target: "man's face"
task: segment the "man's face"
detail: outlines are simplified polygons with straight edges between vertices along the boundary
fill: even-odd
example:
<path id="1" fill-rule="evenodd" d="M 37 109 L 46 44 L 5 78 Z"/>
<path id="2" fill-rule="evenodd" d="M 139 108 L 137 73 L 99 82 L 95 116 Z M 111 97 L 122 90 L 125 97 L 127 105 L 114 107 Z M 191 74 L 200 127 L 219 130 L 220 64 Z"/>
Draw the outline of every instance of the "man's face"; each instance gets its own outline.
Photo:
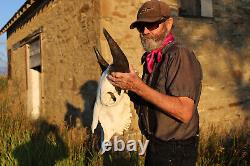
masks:
<path id="1" fill-rule="evenodd" d="M 140 37 L 142 45 L 145 51 L 149 52 L 160 47 L 162 47 L 161 46 L 169 31 L 168 31 L 167 27 L 166 22 L 162 22 L 164 23 L 153 23 L 141 25 L 142 26 L 137 28 L 140 33 Z"/>

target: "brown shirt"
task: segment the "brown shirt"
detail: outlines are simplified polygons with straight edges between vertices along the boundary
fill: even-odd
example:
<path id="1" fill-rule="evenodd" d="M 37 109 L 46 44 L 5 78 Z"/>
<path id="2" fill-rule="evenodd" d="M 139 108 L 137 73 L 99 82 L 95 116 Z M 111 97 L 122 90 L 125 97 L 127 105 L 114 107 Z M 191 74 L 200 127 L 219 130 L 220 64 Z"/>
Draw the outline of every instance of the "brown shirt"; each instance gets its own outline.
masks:
<path id="1" fill-rule="evenodd" d="M 152 132 L 155 137 L 164 140 L 176 139 L 177 140 L 183 140 L 195 135 L 199 129 L 199 117 L 197 108 L 199 101 L 201 90 L 202 71 L 200 64 L 193 53 L 186 48 L 179 44 L 175 43 L 164 48 L 163 53 L 164 53 L 163 58 L 164 57 L 163 61 L 158 64 L 155 64 L 154 69 L 152 74 L 148 74 L 144 63 L 144 68 L 143 81 L 150 86 L 156 90 L 164 94 L 172 96 L 177 96 L 188 97 L 194 100 L 195 105 L 194 112 L 192 118 L 189 123 L 185 124 L 168 114 L 162 111 L 155 106 L 141 99 L 141 102 L 139 108 L 140 115 L 139 118 L 142 124 L 141 128 L 147 128 L 148 132 Z"/>

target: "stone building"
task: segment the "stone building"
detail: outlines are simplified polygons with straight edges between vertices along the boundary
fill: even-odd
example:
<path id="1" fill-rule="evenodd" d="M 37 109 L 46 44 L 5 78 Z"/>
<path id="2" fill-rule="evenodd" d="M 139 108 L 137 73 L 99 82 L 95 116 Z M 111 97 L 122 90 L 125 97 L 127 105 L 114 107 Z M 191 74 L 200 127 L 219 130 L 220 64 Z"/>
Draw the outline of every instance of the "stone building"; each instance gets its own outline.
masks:
<path id="1" fill-rule="evenodd" d="M 135 20 L 138 8 L 145 0 L 65 0 L 27 0 L 24 4 L 1 30 L 0 34 L 7 32 L 7 43 L 9 64 L 9 83 L 14 105 L 22 106 L 33 118 L 42 117 L 61 123 L 65 121 L 72 126 L 77 125 L 76 119 L 80 117 L 83 126 L 89 126 L 94 101 L 97 82 L 101 72 L 98 65 L 92 47 L 97 46 L 107 60 L 111 63 L 111 57 L 108 46 L 102 32 L 104 26 L 119 44 L 127 56 L 129 61 L 138 71 L 142 71 L 140 60 L 143 50 L 140 44 L 138 31 L 129 29 L 130 23 Z M 203 89 L 199 106 L 201 118 L 200 122 L 202 127 L 212 124 L 228 129 L 234 128 L 243 125 L 249 125 L 250 100 L 250 37 L 249 31 L 250 21 L 250 0 L 188 0 L 162 0 L 170 5 L 175 21 L 174 33 L 177 40 L 193 49 L 203 68 Z M 137 123 L 134 111 L 134 120 L 131 128 L 136 129 Z"/>

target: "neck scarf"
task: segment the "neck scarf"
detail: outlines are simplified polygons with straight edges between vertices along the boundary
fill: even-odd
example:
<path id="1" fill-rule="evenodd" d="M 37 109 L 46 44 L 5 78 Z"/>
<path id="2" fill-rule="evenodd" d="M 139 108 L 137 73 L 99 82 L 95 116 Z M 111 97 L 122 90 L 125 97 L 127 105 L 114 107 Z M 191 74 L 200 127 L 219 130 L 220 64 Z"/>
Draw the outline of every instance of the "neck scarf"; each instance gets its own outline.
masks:
<path id="1" fill-rule="evenodd" d="M 147 54 L 146 58 L 147 64 L 147 68 L 149 73 L 151 74 L 153 70 L 154 64 L 154 60 L 156 55 L 157 57 L 157 62 L 160 62 L 162 59 L 162 49 L 167 45 L 174 41 L 174 38 L 172 34 L 170 33 L 169 33 L 164 40 L 161 46 L 161 47 L 158 48 L 153 50 Z"/>

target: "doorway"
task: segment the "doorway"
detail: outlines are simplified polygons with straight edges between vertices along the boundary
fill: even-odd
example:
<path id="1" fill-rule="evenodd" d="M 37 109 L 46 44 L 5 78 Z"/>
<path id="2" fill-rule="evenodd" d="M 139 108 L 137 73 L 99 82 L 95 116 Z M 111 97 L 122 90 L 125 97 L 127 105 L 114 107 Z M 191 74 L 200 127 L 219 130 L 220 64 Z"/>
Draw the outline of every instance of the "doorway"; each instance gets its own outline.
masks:
<path id="1" fill-rule="evenodd" d="M 28 112 L 32 119 L 37 119 L 40 117 L 41 109 L 41 62 L 40 39 L 38 36 L 36 39 L 27 44 L 27 70 L 28 94 Z"/>

